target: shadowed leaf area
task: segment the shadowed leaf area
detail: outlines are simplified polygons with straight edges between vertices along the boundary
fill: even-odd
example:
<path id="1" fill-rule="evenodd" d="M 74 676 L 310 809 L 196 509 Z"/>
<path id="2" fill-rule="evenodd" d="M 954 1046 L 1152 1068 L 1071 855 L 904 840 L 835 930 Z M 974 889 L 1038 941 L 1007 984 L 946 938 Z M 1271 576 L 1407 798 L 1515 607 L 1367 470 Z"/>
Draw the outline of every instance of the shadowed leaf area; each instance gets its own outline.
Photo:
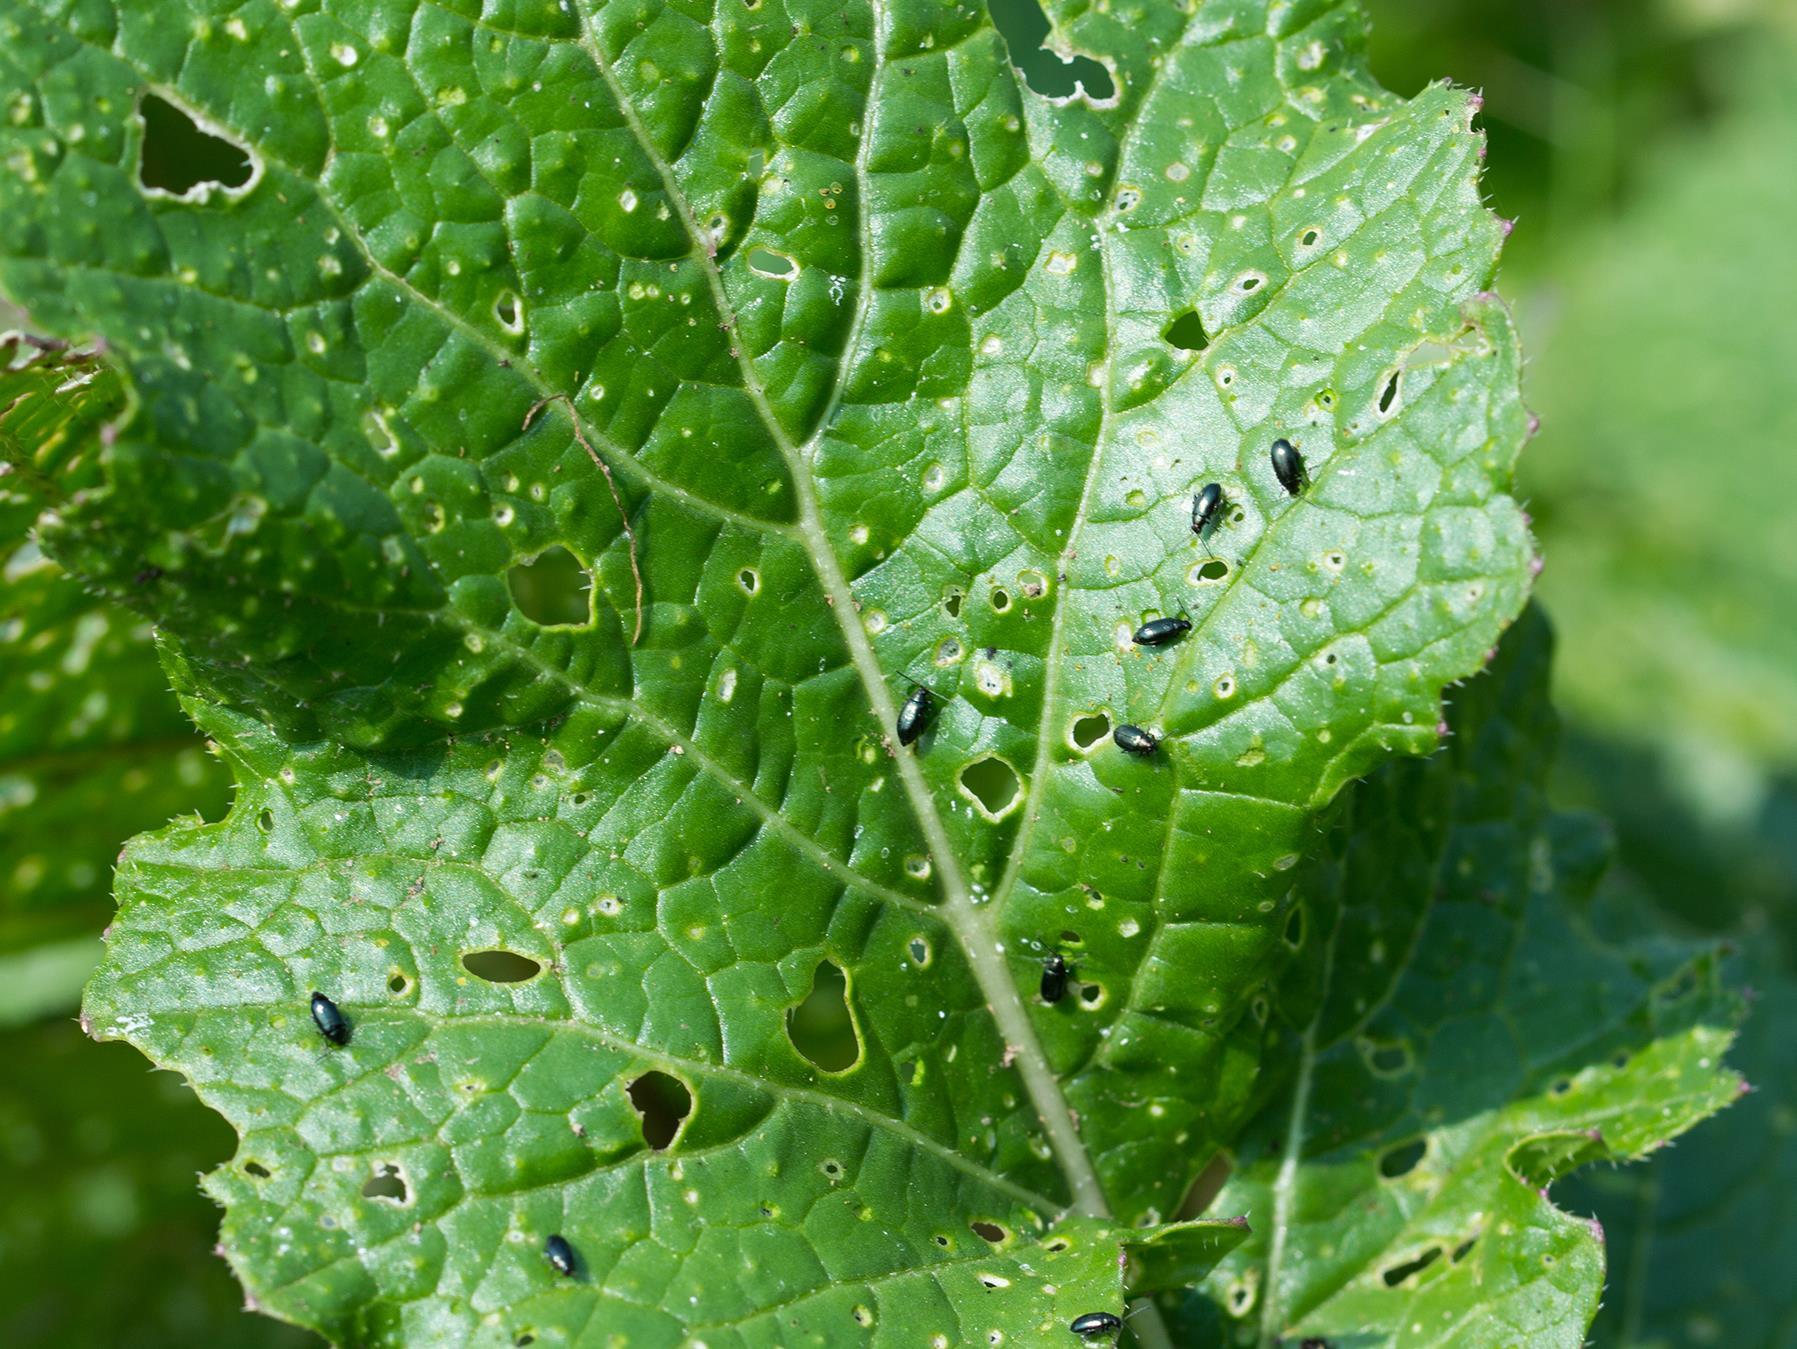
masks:
<path id="1" fill-rule="evenodd" d="M 1491 669 L 1453 699 L 1449 748 L 1429 761 L 1391 765 L 1347 794 L 1324 850 L 1299 877 L 1305 936 L 1272 1004 L 1286 1079 L 1245 1132 L 1217 1206 L 1270 1218 L 1180 1311 L 1194 1343 L 1261 1344 L 1322 1337 L 1332 1344 L 1391 1344 L 1426 1331 L 1431 1342 L 1478 1346 L 1582 1345 L 1604 1289 L 1605 1233 L 1583 1202 L 1559 1199 L 1556 1182 L 1590 1163 L 1636 1161 L 1736 1098 L 1744 1084 L 1721 1064 L 1740 1013 L 1713 949 L 1659 939 L 1614 946 L 1598 933 L 1590 898 L 1608 857 L 1603 833 L 1587 817 L 1555 814 L 1543 800 L 1556 731 L 1547 699 L 1548 625 L 1532 613 L 1508 636 Z"/>
<path id="2" fill-rule="evenodd" d="M 92 937 L 111 915 L 110 878 L 119 847 L 128 836 L 190 809 L 222 814 L 226 781 L 169 693 L 144 620 L 89 593 L 43 552 L 31 530 L 37 516 L 98 479 L 94 457 L 99 427 L 125 408 L 121 382 L 89 349 L 73 349 L 12 334 L 0 339 L 0 1025 L 15 1025 L 47 1011 L 68 1012 L 98 951 Z M 158 578 L 145 571 L 133 586 L 152 586 Z"/>
<path id="3" fill-rule="evenodd" d="M 1472 103 L 1445 85 L 1397 100 L 1366 77 L 1358 11 L 1335 3 L 1046 6 L 1047 37 L 998 32 L 986 10 L 905 3 L 477 7 L 339 0 L 256 14 L 203 4 L 178 24 L 144 3 L 22 3 L 1 14 L 0 283 L 44 333 L 101 336 L 136 408 L 93 461 L 97 480 L 40 525 L 48 554 L 161 626 L 166 673 L 238 782 L 229 815 L 138 838 L 119 863 L 119 912 L 85 1004 L 92 1030 L 183 1074 L 240 1138 L 204 1185 L 225 1207 L 222 1249 L 258 1306 L 346 1344 L 1052 1344 L 1078 1317 L 1193 1284 L 1249 1236 L 1239 1222 L 1172 1223 L 1193 1181 L 1291 1075 L 1319 1077 L 1285 1035 L 1294 879 L 1341 826 L 1340 789 L 1387 760 L 1438 748 L 1442 688 L 1477 671 L 1525 602 L 1533 551 L 1509 481 L 1526 429 L 1512 324 L 1489 290 L 1501 231 L 1479 200 Z M 154 89 L 251 160 L 241 194 L 146 191 L 133 109 Z M 1358 1063 L 1396 1083 L 1430 1053 L 1477 1062 L 1484 1044 L 1377 1023 Z M 1013 63 L 1030 42 L 1107 66 L 1111 95 L 1045 96 Z M 1517 1075 L 1575 1053 L 1521 1009 Z M 1516 1155 L 1545 1177 L 1584 1155 L 1552 1126 Z M 933 690 L 926 732 L 908 749 L 893 734 L 911 680 Z M 1309 483 L 1288 495 L 1267 459 L 1279 436 L 1302 451 Z M 1193 625 L 1175 645 L 1136 647 L 1142 622 L 1178 613 Z M 1191 534 L 1191 497 L 1213 481 L 1223 495 L 1201 545 Z M 1567 1256 L 1573 1311 L 1595 1304 L 1597 1269 Z M 1042 997 L 1044 958 L 1071 965 L 1068 997 Z M 1130 1333 L 1166 1344 L 1163 1309 L 1145 1304 Z M 1455 1117 L 1501 1108 L 1462 1078 Z M 1468 850 L 1501 892 L 1512 854 Z M 1631 1156 L 1686 1116 L 1616 1138 Z M 1178 316 L 1194 315 L 1203 350 L 1167 340 Z M 1491 909 L 1498 943 L 1528 905 Z M 1282 1210 L 1244 1191 L 1256 1230 Z M 1132 755 L 1096 726 L 1142 730 Z M 636 641 L 633 537 L 646 608 Z M 1458 1266 L 1446 1246 L 1415 1278 Z"/>

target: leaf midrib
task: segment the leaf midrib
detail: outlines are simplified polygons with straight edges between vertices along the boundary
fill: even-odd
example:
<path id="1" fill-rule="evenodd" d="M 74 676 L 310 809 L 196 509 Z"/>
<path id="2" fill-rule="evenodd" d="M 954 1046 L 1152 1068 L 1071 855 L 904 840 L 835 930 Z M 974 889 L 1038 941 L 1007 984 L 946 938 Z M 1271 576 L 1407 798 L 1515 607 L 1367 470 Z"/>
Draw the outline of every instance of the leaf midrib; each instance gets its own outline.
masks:
<path id="1" fill-rule="evenodd" d="M 958 857 L 914 756 L 901 748 L 892 753 L 901 784 L 941 873 L 945 922 L 955 934 L 1007 1045 L 1017 1051 L 1014 1061 L 1071 1191 L 1074 1208 L 1093 1217 L 1109 1217 L 1108 1202 L 1059 1085 L 1054 1077 L 989 922 L 974 903 Z M 581 43 L 597 68 L 635 141 L 659 176 L 683 228 L 727 333 L 748 397 L 790 470 L 798 500 L 800 536 L 881 728 L 896 725 L 896 706 L 863 625 L 857 620 L 858 606 L 824 528 L 805 448 L 794 443 L 770 405 L 745 348 L 737 338 L 737 319 L 716 263 L 672 169 L 653 144 L 590 29 L 591 15 L 581 10 Z M 869 0 L 875 51 L 869 75 L 867 103 L 871 108 L 885 69 L 883 0 Z M 857 286 L 857 327 L 870 301 L 872 257 L 863 252 Z M 839 391 L 857 348 L 846 345 L 835 385 Z M 857 208 L 864 222 L 871 205 L 864 180 L 859 182 Z M 813 447 L 829 423 L 824 420 L 806 443 Z M 857 154 L 857 171 L 866 168 Z"/>

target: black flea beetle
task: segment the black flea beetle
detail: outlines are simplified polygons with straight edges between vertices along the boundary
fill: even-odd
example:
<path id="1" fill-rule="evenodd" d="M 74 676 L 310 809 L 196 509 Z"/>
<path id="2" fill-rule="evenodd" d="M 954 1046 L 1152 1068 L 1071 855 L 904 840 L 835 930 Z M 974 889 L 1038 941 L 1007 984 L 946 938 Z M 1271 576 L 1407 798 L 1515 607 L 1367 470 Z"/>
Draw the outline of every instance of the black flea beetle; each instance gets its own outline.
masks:
<path id="1" fill-rule="evenodd" d="M 547 1238 L 544 1249 L 546 1257 L 557 1272 L 565 1276 L 574 1274 L 576 1263 L 574 1251 L 565 1238 L 558 1234 L 553 1234 Z"/>
<path id="2" fill-rule="evenodd" d="M 351 1036 L 350 1025 L 334 1001 L 322 993 L 314 991 L 310 996 L 310 1007 L 311 1015 L 321 1035 L 332 1044 L 343 1046 L 349 1043 Z"/>
<path id="3" fill-rule="evenodd" d="M 1043 1002 L 1051 1004 L 1059 1002 L 1065 995 L 1068 985 L 1069 969 L 1062 955 L 1055 953 L 1044 960 L 1040 984 L 1040 995 Z"/>
<path id="4" fill-rule="evenodd" d="M 917 740 L 926 728 L 934 707 L 934 696 L 929 689 L 921 685 L 916 685 L 898 712 L 895 727 L 897 737 L 901 745 L 909 746 Z"/>
<path id="5" fill-rule="evenodd" d="M 1273 470 L 1278 481 L 1288 494 L 1295 497 L 1301 493 L 1306 480 L 1306 471 L 1302 455 L 1289 440 L 1280 437 L 1271 444 L 1270 456 Z"/>
<path id="6" fill-rule="evenodd" d="M 1104 1335 L 1113 1335 L 1120 1331 L 1123 1325 L 1122 1319 L 1110 1312 L 1092 1312 L 1080 1316 L 1071 1323 L 1070 1330 L 1075 1334 L 1088 1339 Z"/>
<path id="7" fill-rule="evenodd" d="M 1206 485 L 1193 497 L 1191 512 L 1191 530 L 1202 541 L 1225 500 L 1223 490 L 1219 483 L 1212 482 Z"/>
<path id="8" fill-rule="evenodd" d="M 1146 756 L 1154 754 L 1158 746 L 1158 741 L 1152 733 L 1142 728 L 1129 724 L 1119 724 L 1113 731 L 1113 742 L 1125 752 L 1133 755 Z"/>
<path id="9" fill-rule="evenodd" d="M 1145 646 L 1157 646 L 1170 643 L 1192 628 L 1191 622 L 1183 617 L 1170 617 L 1156 618 L 1145 623 L 1134 632 L 1132 640 L 1135 644 Z"/>

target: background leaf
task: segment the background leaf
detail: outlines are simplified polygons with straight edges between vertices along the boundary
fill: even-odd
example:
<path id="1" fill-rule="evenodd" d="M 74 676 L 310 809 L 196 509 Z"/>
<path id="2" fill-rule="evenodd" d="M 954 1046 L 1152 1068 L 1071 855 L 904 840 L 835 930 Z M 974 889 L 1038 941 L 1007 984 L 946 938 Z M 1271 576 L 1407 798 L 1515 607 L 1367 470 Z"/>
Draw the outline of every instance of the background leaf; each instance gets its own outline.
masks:
<path id="1" fill-rule="evenodd" d="M 173 1075 L 146 1073 L 141 1059 L 122 1046 L 94 1047 L 69 1020 L 0 1032 L 0 1051 L 9 1067 L 0 1087 L 0 1179 L 10 1199 L 0 1210 L 0 1338 L 9 1344 L 126 1344 L 144 1349 L 174 1349 L 223 1337 L 245 1349 L 316 1344 L 311 1335 L 244 1312 L 241 1291 L 211 1249 L 219 1213 L 197 1190 L 194 1176 L 231 1143 L 228 1127 L 198 1105 Z"/>
<path id="2" fill-rule="evenodd" d="M 99 951 L 93 937 L 111 914 L 111 865 L 126 838 L 183 810 L 222 810 L 225 783 L 169 694 L 144 621 L 89 595 L 43 554 L 30 530 L 40 511 L 62 503 L 96 480 L 92 457 L 101 424 L 123 413 L 124 393 L 117 376 L 91 353 L 41 344 L 16 333 L 0 342 L 0 623 L 0 1024 L 14 1026 L 49 1011 L 68 1011 Z"/>
<path id="3" fill-rule="evenodd" d="M 1742 1084 L 1720 1065 L 1735 1019 L 1715 958 L 1676 948 L 1605 948 L 1581 913 L 1605 854 L 1588 821 L 1549 813 L 1540 794 L 1552 745 L 1546 624 L 1536 617 L 1513 632 L 1490 671 L 1455 700 L 1450 751 L 1424 763 L 1395 765 L 1353 790 L 1327 853 L 1302 879 L 1300 954 L 1274 1008 L 1297 1043 L 1295 1076 L 1247 1130 L 1218 1207 L 1248 1213 L 1258 1232 L 1188 1308 L 1194 1342 L 1276 1343 L 1313 1335 L 1340 1344 L 1581 1345 L 1604 1288 L 1603 1229 L 1549 1202 L 1549 1185 L 1591 1161 L 1635 1161 L 1734 1099 Z"/>

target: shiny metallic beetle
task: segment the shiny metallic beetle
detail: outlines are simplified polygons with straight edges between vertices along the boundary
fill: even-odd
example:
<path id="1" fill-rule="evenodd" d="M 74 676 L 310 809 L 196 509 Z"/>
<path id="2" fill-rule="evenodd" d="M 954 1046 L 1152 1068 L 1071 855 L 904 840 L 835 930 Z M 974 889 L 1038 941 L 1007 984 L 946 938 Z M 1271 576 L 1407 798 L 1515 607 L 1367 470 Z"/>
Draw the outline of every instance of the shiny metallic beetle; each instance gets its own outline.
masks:
<path id="1" fill-rule="evenodd" d="M 1156 752 L 1159 742 L 1151 732 L 1130 724 L 1120 724 L 1113 730 L 1113 740 L 1118 747 L 1127 753 L 1140 756 L 1150 756 Z"/>
<path id="2" fill-rule="evenodd" d="M 546 1240 L 544 1250 L 545 1255 L 556 1271 L 564 1276 L 573 1275 L 576 1265 L 576 1257 L 570 1244 L 560 1234 L 552 1234 Z"/>
<path id="3" fill-rule="evenodd" d="M 347 1045 L 352 1037 L 349 1023 L 333 1000 L 322 993 L 314 991 L 310 996 L 310 1013 L 320 1033 L 330 1043 L 340 1046 Z"/>
<path id="4" fill-rule="evenodd" d="M 1073 1321 L 1069 1328 L 1075 1334 L 1087 1339 L 1091 1339 L 1103 1335 L 1114 1335 L 1122 1329 L 1123 1320 L 1110 1312 L 1092 1312 L 1080 1316 Z"/>
<path id="5" fill-rule="evenodd" d="M 1192 625 L 1188 618 L 1168 616 L 1148 621 L 1136 630 L 1132 639 L 1135 644 L 1145 646 L 1158 646 L 1170 643 L 1191 629 Z"/>
<path id="6" fill-rule="evenodd" d="M 897 713 L 895 731 L 901 745 L 909 746 L 917 740 L 926 728 L 934 708 L 934 696 L 929 689 L 921 685 L 916 685 Z"/>
<path id="7" fill-rule="evenodd" d="M 1273 470 L 1278 481 L 1288 494 L 1295 497 L 1301 494 L 1307 478 L 1303 456 L 1289 440 L 1280 437 L 1271 444 L 1270 456 Z"/>
<path id="8" fill-rule="evenodd" d="M 1191 530 L 1202 541 L 1225 500 L 1223 489 L 1219 483 L 1212 482 L 1206 485 L 1193 497 L 1191 512 Z"/>
<path id="9" fill-rule="evenodd" d="M 1040 984 L 1040 995 L 1043 1002 L 1051 1004 L 1059 1002 L 1066 994 L 1069 976 L 1069 969 L 1065 960 L 1061 954 L 1055 952 L 1044 960 Z"/>

